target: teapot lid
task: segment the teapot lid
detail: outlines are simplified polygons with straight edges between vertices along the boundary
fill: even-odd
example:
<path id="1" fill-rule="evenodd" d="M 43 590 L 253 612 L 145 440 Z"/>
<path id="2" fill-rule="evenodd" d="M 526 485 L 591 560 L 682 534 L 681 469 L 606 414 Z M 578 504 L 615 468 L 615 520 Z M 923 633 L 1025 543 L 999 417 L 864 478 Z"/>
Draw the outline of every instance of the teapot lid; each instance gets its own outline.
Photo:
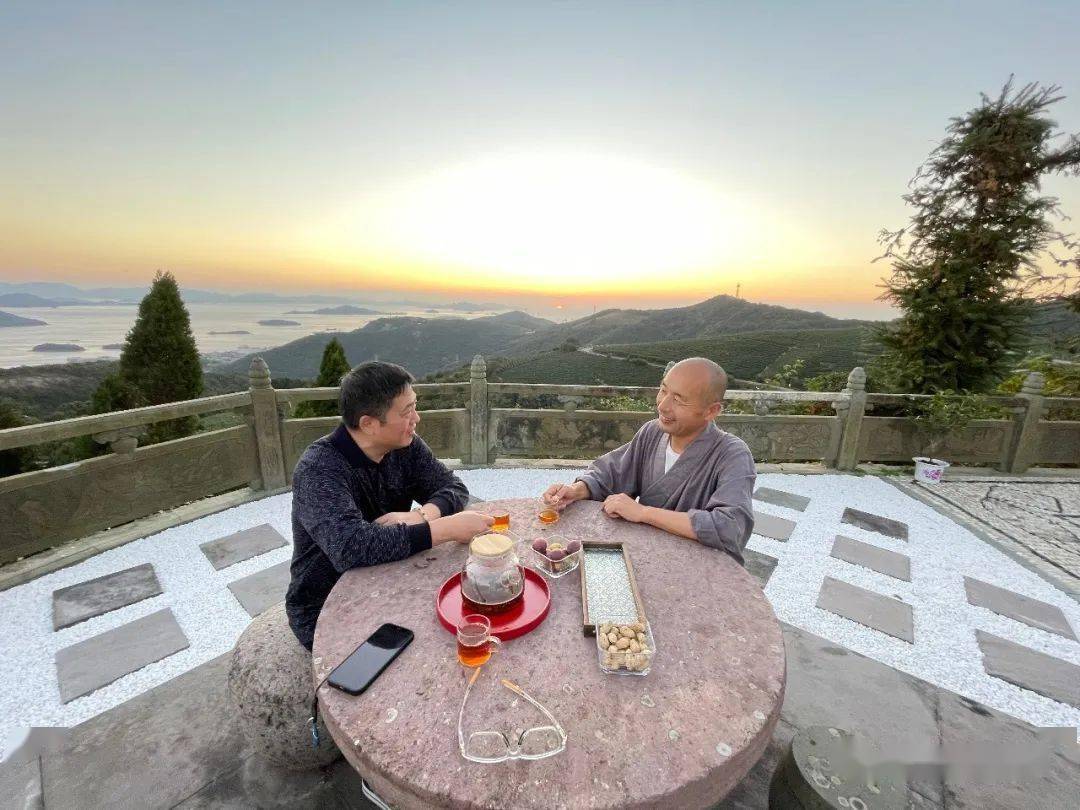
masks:
<path id="1" fill-rule="evenodd" d="M 510 537 L 503 534 L 489 533 L 474 538 L 470 544 L 470 553 L 482 557 L 498 557 L 504 555 L 513 548 L 513 542 Z"/>

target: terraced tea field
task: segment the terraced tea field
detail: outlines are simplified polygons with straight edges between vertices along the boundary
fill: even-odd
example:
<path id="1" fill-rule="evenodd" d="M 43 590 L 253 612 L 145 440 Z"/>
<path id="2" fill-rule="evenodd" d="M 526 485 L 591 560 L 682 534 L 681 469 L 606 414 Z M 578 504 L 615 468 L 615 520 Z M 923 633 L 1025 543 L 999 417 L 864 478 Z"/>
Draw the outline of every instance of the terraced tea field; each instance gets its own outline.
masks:
<path id="1" fill-rule="evenodd" d="M 805 363 L 804 378 L 830 371 L 845 371 L 866 363 L 881 351 L 869 331 L 864 326 L 845 329 L 793 330 L 734 334 L 720 337 L 636 344 L 615 344 L 595 347 L 597 351 L 664 364 L 690 356 L 705 356 L 721 364 L 730 376 L 749 379 L 761 379 L 774 373 L 786 365 L 800 359 Z"/>

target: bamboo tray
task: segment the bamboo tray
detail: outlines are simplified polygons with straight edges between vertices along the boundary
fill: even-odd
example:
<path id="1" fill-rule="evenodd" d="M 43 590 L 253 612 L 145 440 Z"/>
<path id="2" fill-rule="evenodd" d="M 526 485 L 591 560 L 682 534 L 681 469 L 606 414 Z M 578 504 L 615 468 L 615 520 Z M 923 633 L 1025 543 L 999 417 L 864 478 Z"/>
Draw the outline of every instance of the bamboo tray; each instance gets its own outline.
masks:
<path id="1" fill-rule="evenodd" d="M 624 620 L 647 623 L 647 618 L 636 580 L 629 552 L 621 541 L 585 541 L 582 545 L 580 568 L 580 581 L 583 618 L 583 633 L 587 636 L 595 636 L 597 612 L 595 607 L 591 618 L 590 613 L 590 601 L 588 585 L 588 565 L 589 551 L 614 551 L 620 554 L 626 570 L 626 586 L 632 599 L 637 619 L 628 617 Z M 601 623 L 610 619 L 601 618 Z"/>

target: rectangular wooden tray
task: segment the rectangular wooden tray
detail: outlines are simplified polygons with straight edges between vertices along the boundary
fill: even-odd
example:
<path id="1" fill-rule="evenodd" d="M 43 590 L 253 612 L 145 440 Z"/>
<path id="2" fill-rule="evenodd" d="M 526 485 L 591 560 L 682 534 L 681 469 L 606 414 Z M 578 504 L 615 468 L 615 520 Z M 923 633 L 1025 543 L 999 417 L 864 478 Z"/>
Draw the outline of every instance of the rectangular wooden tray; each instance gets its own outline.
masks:
<path id="1" fill-rule="evenodd" d="M 582 545 L 580 568 L 580 577 L 581 597 L 583 616 L 583 633 L 587 636 L 595 636 L 596 626 L 590 619 L 586 577 L 587 551 L 591 549 L 602 549 L 617 550 L 621 552 L 626 568 L 630 587 L 636 608 L 638 621 L 647 622 L 646 614 L 636 580 L 629 552 L 621 541 L 585 541 Z"/>

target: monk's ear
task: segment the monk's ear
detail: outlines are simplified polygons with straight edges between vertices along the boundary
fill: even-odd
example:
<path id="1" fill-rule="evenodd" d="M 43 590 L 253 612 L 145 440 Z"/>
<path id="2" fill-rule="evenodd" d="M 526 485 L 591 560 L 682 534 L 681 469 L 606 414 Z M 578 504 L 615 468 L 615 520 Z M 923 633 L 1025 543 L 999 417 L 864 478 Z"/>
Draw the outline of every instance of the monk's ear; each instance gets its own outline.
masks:
<path id="1" fill-rule="evenodd" d="M 723 411 L 723 402 L 713 402 L 708 408 L 706 412 L 710 420 L 717 418 Z"/>

